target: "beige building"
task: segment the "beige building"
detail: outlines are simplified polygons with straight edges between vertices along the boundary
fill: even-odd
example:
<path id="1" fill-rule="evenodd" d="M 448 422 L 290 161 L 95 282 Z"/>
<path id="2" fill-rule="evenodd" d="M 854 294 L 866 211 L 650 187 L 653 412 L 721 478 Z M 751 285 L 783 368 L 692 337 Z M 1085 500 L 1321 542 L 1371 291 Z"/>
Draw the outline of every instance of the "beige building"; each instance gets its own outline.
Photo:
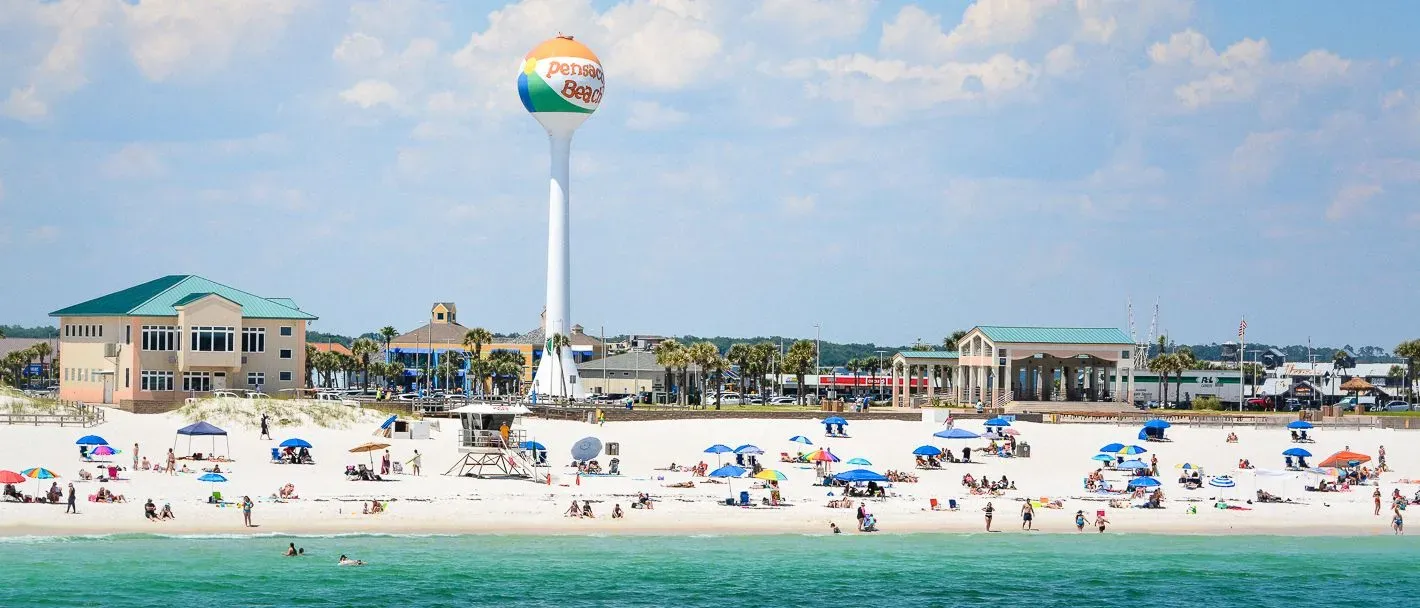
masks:
<path id="1" fill-rule="evenodd" d="M 306 325 L 317 318 L 301 310 L 288 298 L 264 298 L 193 275 L 170 275 L 50 313 L 60 324 L 58 373 L 61 399 L 116 404 L 130 411 L 158 411 L 173 408 L 189 396 L 203 396 L 219 390 L 256 391 L 272 394 L 304 386 Z"/>

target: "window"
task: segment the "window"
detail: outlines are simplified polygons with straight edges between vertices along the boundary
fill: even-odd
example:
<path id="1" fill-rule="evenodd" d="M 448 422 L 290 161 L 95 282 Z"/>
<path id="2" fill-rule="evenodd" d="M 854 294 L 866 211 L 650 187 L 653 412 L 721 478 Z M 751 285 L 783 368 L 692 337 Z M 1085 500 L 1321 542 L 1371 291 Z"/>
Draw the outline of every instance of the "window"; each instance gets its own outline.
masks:
<path id="1" fill-rule="evenodd" d="M 282 326 L 279 332 L 281 336 L 293 336 L 293 328 L 290 326 Z"/>
<path id="2" fill-rule="evenodd" d="M 279 377 L 280 381 L 287 382 L 291 381 L 292 377 L 292 372 L 288 371 L 279 371 Z"/>
<path id="3" fill-rule="evenodd" d="M 439 312 L 436 316 L 437 320 L 441 320 L 440 321 L 444 320 L 445 315 L 443 312 Z"/>
<path id="4" fill-rule="evenodd" d="M 232 352 L 235 346 L 234 340 L 235 328 L 229 327 L 198 326 L 190 329 L 190 350 L 196 352 Z"/>
<path id="5" fill-rule="evenodd" d="M 186 392 L 207 392 L 211 390 L 211 376 L 209 372 L 183 372 L 183 386 L 182 390 Z"/>
<path id="6" fill-rule="evenodd" d="M 253 387 L 259 387 L 265 384 L 265 376 L 263 372 L 249 372 L 247 375 L 247 385 Z"/>
<path id="7" fill-rule="evenodd" d="M 260 353 L 264 352 L 265 335 L 265 328 L 243 328 L 242 333 L 242 352 L 249 353 Z"/>
<path id="8" fill-rule="evenodd" d="M 125 368 L 125 377 L 124 388 L 130 388 L 131 382 L 131 368 Z"/>
<path id="9" fill-rule="evenodd" d="M 71 326 L 67 324 L 63 325 L 64 331 L 64 335 L 67 337 L 72 335 L 71 332 Z"/>
<path id="10" fill-rule="evenodd" d="M 284 359 L 292 359 L 292 349 L 280 349 L 279 354 L 279 358 Z"/>
<path id="11" fill-rule="evenodd" d="M 131 325 L 125 325 L 125 335 L 124 344 L 131 344 Z"/>
<path id="12" fill-rule="evenodd" d="M 173 391 L 174 372 L 168 371 L 140 370 L 140 390 L 147 391 Z"/>
<path id="13" fill-rule="evenodd" d="M 98 324 L 97 329 L 97 335 L 100 337 L 104 336 L 103 335 L 103 326 Z"/>
<path id="14" fill-rule="evenodd" d="M 176 350 L 178 345 L 178 328 L 174 326 L 163 326 L 143 325 L 141 329 L 141 349 L 149 351 L 167 351 Z"/>

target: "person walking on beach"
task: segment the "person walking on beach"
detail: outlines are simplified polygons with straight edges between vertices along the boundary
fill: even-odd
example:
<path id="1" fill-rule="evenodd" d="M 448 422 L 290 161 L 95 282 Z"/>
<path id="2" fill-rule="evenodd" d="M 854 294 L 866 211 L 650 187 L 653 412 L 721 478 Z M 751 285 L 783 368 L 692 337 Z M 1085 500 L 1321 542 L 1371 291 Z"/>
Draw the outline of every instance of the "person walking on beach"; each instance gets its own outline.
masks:
<path id="1" fill-rule="evenodd" d="M 1381 445 L 1378 450 L 1378 465 L 1381 469 L 1386 467 L 1386 452 L 1385 447 Z"/>
<path id="2" fill-rule="evenodd" d="M 1381 511 L 1382 500 L 1382 496 L 1381 492 L 1378 487 L 1373 491 L 1374 512 L 1375 516 L 1379 516 Z"/>
<path id="3" fill-rule="evenodd" d="M 1399 504 L 1393 510 L 1392 527 L 1396 535 L 1403 535 L 1403 524 L 1404 526 L 1403 518 Z"/>
<path id="4" fill-rule="evenodd" d="M 171 476 L 176 476 L 175 465 L 176 459 L 175 454 L 172 448 L 170 448 L 167 455 L 166 464 L 166 471 Z"/>
<path id="5" fill-rule="evenodd" d="M 1022 520 L 1022 530 L 1033 530 L 1032 523 L 1034 512 L 1034 508 L 1030 501 L 1026 500 L 1023 505 L 1021 512 Z"/>
<path id="6" fill-rule="evenodd" d="M 265 439 L 270 440 L 271 438 L 269 431 L 269 414 L 263 413 L 260 419 L 260 434 L 259 439 Z"/>
<path id="7" fill-rule="evenodd" d="M 76 493 L 73 482 L 68 483 L 67 505 L 65 513 L 77 514 L 76 503 Z"/>
<path id="8" fill-rule="evenodd" d="M 1095 525 L 1098 529 L 1099 533 L 1104 533 L 1109 522 L 1104 516 L 1102 510 L 1097 516 L 1095 521 Z"/>
<path id="9" fill-rule="evenodd" d="M 1082 532 L 1087 522 L 1084 514 L 1082 510 L 1077 510 L 1075 517 L 1075 524 L 1077 527 L 1077 532 Z"/>
<path id="10" fill-rule="evenodd" d="M 985 516 L 985 526 L 987 532 L 992 532 L 991 527 L 994 510 L 994 505 L 990 501 L 983 509 Z"/>
<path id="11" fill-rule="evenodd" d="M 389 450 L 387 448 L 382 456 L 381 469 L 381 475 L 389 475 L 391 467 L 391 458 Z"/>
<path id="12" fill-rule="evenodd" d="M 244 527 L 253 527 L 251 518 L 254 505 L 253 501 L 251 500 L 249 496 L 243 496 L 241 507 L 243 513 Z"/>
<path id="13" fill-rule="evenodd" d="M 864 524 L 867 514 L 864 502 L 859 502 L 856 512 L 857 526 L 858 531 L 863 531 Z"/>
<path id="14" fill-rule="evenodd" d="M 418 476 L 421 474 L 421 456 L 416 448 L 414 451 L 414 455 L 410 462 L 413 475 Z"/>
<path id="15" fill-rule="evenodd" d="M 139 463 L 140 459 L 139 454 L 139 445 L 136 441 L 133 448 L 132 460 L 133 458 L 133 466 L 131 470 L 135 471 L 139 470 Z"/>
<path id="16" fill-rule="evenodd" d="M 1156 454 L 1151 457 L 1150 471 L 1151 475 L 1156 476 L 1158 475 L 1158 459 Z"/>

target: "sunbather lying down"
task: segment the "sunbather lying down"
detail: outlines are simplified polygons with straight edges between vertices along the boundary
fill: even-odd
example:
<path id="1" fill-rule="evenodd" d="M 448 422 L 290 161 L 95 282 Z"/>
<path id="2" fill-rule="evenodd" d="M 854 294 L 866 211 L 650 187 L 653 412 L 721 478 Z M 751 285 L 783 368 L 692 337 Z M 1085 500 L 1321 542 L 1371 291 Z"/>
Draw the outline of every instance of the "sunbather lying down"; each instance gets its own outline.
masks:
<path id="1" fill-rule="evenodd" d="M 664 487 L 671 488 L 694 488 L 695 486 L 694 482 L 690 481 L 685 481 L 672 484 L 664 484 Z"/>

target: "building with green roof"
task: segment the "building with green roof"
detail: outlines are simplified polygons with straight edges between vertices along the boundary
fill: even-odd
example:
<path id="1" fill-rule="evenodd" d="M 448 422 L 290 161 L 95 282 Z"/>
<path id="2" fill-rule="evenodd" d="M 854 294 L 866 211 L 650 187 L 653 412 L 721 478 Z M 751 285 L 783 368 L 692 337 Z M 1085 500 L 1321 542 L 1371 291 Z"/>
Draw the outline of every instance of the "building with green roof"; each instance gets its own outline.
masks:
<path id="1" fill-rule="evenodd" d="M 305 338 L 308 323 L 318 318 L 302 309 L 290 298 L 266 298 L 195 275 L 169 275 L 60 309 L 49 314 L 59 319 L 60 398 L 78 401 L 116 404 L 131 411 L 163 411 L 178 406 L 186 397 L 202 397 L 225 391 L 238 394 L 292 391 L 305 386 Z"/>

